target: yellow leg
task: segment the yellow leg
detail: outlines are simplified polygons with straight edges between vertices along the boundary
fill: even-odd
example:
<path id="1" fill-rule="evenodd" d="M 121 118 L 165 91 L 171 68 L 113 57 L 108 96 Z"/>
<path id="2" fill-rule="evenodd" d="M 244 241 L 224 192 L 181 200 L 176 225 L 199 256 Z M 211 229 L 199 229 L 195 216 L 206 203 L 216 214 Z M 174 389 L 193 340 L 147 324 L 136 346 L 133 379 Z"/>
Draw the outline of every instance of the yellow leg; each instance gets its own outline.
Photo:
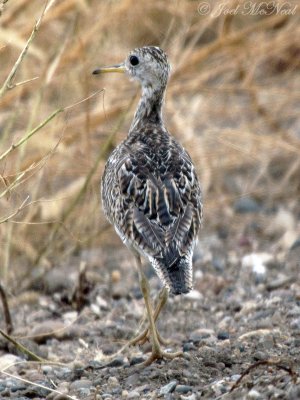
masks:
<path id="1" fill-rule="evenodd" d="M 168 297 L 168 290 L 167 288 L 163 288 L 160 292 L 157 300 L 157 304 L 154 311 L 153 317 L 155 322 L 156 322 L 159 315 L 161 311 L 164 307 L 167 301 Z M 135 344 L 143 345 L 149 338 L 150 334 L 149 327 L 145 329 L 139 334 L 136 337 L 129 341 L 129 345 L 137 345 Z M 166 339 L 162 338 L 158 331 L 157 330 L 157 335 L 159 343 L 161 344 L 166 345 L 170 342 Z"/>
<path id="2" fill-rule="evenodd" d="M 145 275 L 142 269 L 141 261 L 140 257 L 136 257 L 137 264 L 139 273 L 140 283 L 141 290 L 143 295 L 146 307 L 149 324 L 149 330 L 152 343 L 152 352 L 150 356 L 144 363 L 145 366 L 149 365 L 156 360 L 163 358 L 172 359 L 183 355 L 183 353 L 181 352 L 170 353 L 164 352 L 161 348 L 158 337 L 157 330 L 155 324 L 155 320 L 153 311 L 150 299 L 150 291 L 149 284 Z"/>

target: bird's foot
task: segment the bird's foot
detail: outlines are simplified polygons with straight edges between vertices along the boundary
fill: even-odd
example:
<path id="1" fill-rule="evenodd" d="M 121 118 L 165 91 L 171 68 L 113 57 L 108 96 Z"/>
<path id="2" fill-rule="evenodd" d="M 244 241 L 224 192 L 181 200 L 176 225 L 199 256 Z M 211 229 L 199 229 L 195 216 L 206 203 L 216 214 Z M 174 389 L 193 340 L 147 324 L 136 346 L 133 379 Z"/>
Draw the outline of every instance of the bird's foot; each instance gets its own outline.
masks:
<path id="1" fill-rule="evenodd" d="M 158 348 L 155 346 L 153 346 L 151 355 L 150 355 L 146 361 L 144 361 L 142 365 L 144 366 L 148 366 L 150 365 L 157 360 L 164 359 L 172 359 L 183 356 L 183 352 L 181 351 L 171 353 L 167 352 L 161 350 L 160 346 L 158 346 Z"/>

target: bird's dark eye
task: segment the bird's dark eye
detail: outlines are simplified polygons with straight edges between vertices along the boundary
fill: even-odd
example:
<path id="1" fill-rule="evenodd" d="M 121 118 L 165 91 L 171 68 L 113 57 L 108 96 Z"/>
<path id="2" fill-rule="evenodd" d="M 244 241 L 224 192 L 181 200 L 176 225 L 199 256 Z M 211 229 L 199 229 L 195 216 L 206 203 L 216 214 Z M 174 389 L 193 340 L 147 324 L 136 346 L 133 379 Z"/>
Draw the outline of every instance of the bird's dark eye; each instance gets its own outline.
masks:
<path id="1" fill-rule="evenodd" d="M 139 64 L 139 60 L 137 56 L 133 55 L 131 57 L 130 55 L 129 61 L 132 66 L 135 66 Z"/>

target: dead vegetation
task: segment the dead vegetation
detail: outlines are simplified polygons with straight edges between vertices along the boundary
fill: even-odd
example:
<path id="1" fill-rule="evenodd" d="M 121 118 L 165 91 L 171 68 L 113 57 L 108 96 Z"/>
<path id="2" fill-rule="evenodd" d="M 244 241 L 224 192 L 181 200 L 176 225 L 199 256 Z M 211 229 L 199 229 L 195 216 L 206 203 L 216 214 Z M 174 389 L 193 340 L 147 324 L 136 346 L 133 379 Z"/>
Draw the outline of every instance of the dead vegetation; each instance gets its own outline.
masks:
<path id="1" fill-rule="evenodd" d="M 93 67 L 122 61 L 131 48 L 151 44 L 162 46 L 169 55 L 174 70 L 168 91 L 165 115 L 169 129 L 189 150 L 197 166 L 205 195 L 206 212 L 205 224 L 208 229 L 217 223 L 213 216 L 222 214 L 235 199 L 247 195 L 265 201 L 270 207 L 283 205 L 296 207 L 300 193 L 299 79 L 299 9 L 292 16 L 275 11 L 269 15 L 221 15 L 215 18 L 198 13 L 198 1 L 165 2 L 157 0 L 151 2 L 124 0 L 118 2 L 77 0 L 49 1 L 45 7 L 40 0 L 30 1 L 20 0 L 1 4 L 0 50 L 1 66 L 0 131 L 0 190 L 1 280 L 13 294 L 26 287 L 46 269 L 61 265 L 79 249 L 120 244 L 99 210 L 99 182 L 107 154 L 126 135 L 137 99 L 138 88 L 124 77 L 116 76 L 95 79 L 91 74 Z M 231 7 L 245 3 L 232 0 Z M 210 1 L 211 8 L 217 4 Z"/>

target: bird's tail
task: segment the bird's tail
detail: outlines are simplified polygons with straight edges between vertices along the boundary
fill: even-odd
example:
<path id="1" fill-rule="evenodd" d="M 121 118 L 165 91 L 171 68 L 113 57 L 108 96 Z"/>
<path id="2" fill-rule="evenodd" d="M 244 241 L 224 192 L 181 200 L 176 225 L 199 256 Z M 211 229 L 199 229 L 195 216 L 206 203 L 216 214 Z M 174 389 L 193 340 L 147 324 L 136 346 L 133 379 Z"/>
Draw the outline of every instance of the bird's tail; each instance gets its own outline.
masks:
<path id="1" fill-rule="evenodd" d="M 164 284 L 164 285 L 168 287 L 173 294 L 176 295 L 187 293 L 193 289 L 192 282 L 192 264 L 191 255 L 187 254 L 179 257 L 171 264 L 165 263 L 160 259 L 155 258 L 151 260 L 154 267 L 158 275 Z"/>

